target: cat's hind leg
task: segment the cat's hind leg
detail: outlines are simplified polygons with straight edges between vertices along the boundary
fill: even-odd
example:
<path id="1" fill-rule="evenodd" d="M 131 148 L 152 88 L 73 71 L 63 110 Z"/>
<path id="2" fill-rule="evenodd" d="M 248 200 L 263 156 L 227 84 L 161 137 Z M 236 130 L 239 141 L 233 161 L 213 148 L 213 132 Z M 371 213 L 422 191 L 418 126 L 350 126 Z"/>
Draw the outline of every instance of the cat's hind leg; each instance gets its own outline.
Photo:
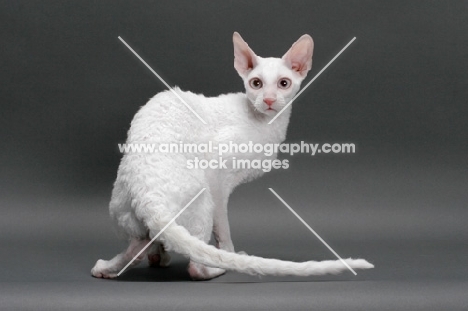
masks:
<path id="1" fill-rule="evenodd" d="M 208 280 L 219 276 L 225 273 L 226 272 L 224 269 L 209 267 L 202 264 L 197 263 L 191 260 L 188 267 L 188 271 L 190 276 L 192 280 Z"/>
<path id="2" fill-rule="evenodd" d="M 166 252 L 163 244 L 159 242 L 154 242 L 149 251 L 148 252 L 148 261 L 150 266 L 153 267 L 167 267 L 170 265 L 171 259 L 170 255 Z"/>
<path id="3" fill-rule="evenodd" d="M 148 239 L 132 239 L 127 249 L 110 260 L 106 261 L 106 260 L 99 259 L 94 266 L 91 271 L 92 276 L 99 278 L 115 278 L 120 271 L 150 242 Z M 146 249 L 132 263 L 129 268 L 137 265 L 143 259 L 146 254 Z"/>
<path id="4" fill-rule="evenodd" d="M 212 232 L 213 224 L 213 219 L 212 214 L 207 212 L 213 209 L 210 208 L 205 209 L 199 208 L 201 209 L 197 209 L 199 217 L 202 212 L 208 213 L 199 218 L 191 218 L 190 225 L 188 227 L 191 234 L 206 243 L 210 241 Z M 219 276 L 225 273 L 226 270 L 214 267 L 209 267 L 191 260 L 188 266 L 188 272 L 192 280 L 208 280 Z M 206 207 L 209 206 L 213 207 L 213 202 L 210 198 L 206 197 L 199 197 L 199 204 Z M 203 228 L 203 230 L 199 229 Z"/>

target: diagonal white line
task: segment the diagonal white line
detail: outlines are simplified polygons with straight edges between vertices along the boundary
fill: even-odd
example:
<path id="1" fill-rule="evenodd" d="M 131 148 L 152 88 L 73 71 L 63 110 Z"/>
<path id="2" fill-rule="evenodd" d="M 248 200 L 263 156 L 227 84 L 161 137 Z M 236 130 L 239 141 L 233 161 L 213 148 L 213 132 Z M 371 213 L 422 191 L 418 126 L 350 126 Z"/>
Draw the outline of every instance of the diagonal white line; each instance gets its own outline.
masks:
<path id="1" fill-rule="evenodd" d="M 335 255 L 354 275 L 358 275 L 357 274 L 340 256 L 322 239 L 305 221 L 287 204 L 272 188 L 267 188 L 291 211 L 311 232 Z"/>
<path id="2" fill-rule="evenodd" d="M 279 117 L 280 114 L 284 112 L 292 103 L 298 96 L 302 94 L 302 92 L 312 84 L 336 59 L 341 54 L 347 49 L 356 38 L 355 36 L 334 58 L 333 59 L 312 79 L 307 84 L 307 85 L 302 88 L 288 103 L 288 104 L 283 107 L 276 115 L 272 120 L 270 120 L 268 124 L 270 124 Z"/>
<path id="3" fill-rule="evenodd" d="M 173 94 L 177 96 L 179 100 L 181 100 L 184 105 L 204 124 L 208 124 L 200 117 L 200 115 L 195 112 L 190 105 L 188 105 L 186 101 L 180 97 L 180 95 L 163 80 L 161 76 L 150 67 L 125 41 L 124 39 L 123 39 L 119 36 L 118 38 L 143 64 L 158 78 Z"/>
<path id="4" fill-rule="evenodd" d="M 193 197 L 191 201 L 187 203 L 187 205 L 176 215 L 175 215 L 173 219 L 166 224 L 160 231 L 146 246 L 142 248 L 138 254 L 134 256 L 134 258 L 116 275 L 119 276 L 133 263 L 135 259 L 143 253 L 171 224 L 189 207 L 206 189 L 207 188 L 202 188 L 198 194 Z"/>

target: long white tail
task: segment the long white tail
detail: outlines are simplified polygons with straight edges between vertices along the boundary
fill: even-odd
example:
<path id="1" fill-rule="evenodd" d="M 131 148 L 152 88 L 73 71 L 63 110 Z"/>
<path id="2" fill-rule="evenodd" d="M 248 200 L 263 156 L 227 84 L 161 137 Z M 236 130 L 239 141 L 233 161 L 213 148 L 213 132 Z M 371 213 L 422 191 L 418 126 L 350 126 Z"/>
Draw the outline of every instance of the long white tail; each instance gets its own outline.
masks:
<path id="1" fill-rule="evenodd" d="M 203 264 L 207 266 L 220 268 L 228 270 L 232 270 L 253 275 L 275 275 L 279 276 L 290 275 L 301 276 L 331 274 L 337 274 L 348 268 L 339 260 L 315 261 L 300 262 L 301 263 L 271 259 L 228 252 L 207 244 L 192 235 L 182 226 L 172 223 L 161 236 L 167 250 L 176 252 L 189 257 L 194 261 Z M 367 269 L 375 267 L 364 259 L 346 259 L 347 264 L 354 269 Z"/>

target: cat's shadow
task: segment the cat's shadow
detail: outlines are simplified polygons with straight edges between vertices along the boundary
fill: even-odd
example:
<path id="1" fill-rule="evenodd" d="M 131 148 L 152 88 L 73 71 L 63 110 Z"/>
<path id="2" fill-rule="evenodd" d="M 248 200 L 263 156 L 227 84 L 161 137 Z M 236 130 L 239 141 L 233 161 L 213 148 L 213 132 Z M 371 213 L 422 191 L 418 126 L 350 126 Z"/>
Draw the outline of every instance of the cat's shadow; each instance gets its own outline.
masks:
<path id="1" fill-rule="evenodd" d="M 188 261 L 175 261 L 177 262 L 172 262 L 170 266 L 166 268 L 155 267 L 151 267 L 145 263 L 144 263 L 137 267 L 130 269 L 126 271 L 116 279 L 117 281 L 128 282 L 180 282 L 191 281 L 190 277 L 187 270 Z"/>

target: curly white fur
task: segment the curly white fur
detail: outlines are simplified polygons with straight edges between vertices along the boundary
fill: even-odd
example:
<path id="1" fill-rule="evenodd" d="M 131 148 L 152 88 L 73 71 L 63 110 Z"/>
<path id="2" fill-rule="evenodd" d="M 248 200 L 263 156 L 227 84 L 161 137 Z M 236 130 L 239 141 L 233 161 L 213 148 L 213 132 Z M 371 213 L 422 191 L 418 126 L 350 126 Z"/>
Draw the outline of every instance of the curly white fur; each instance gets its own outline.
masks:
<path id="1" fill-rule="evenodd" d="M 158 239 L 158 246 L 149 252 L 153 264 L 168 264 L 168 256 L 164 251 L 174 251 L 190 258 L 189 272 L 193 279 L 208 279 L 223 274 L 225 269 L 252 274 L 293 275 L 314 275 L 339 272 L 347 268 L 339 261 L 331 261 L 295 263 L 234 253 L 234 247 L 231 240 L 227 212 L 228 197 L 236 186 L 260 176 L 264 173 L 261 169 L 187 169 L 187 161 L 195 158 L 211 160 L 215 155 L 204 153 L 181 154 L 155 153 L 146 154 L 128 153 L 122 157 L 110 204 L 110 214 L 120 231 L 131 240 L 129 248 L 109 261 L 99 260 L 92 270 L 92 276 L 109 278 L 115 276 L 149 240 L 161 230 L 202 187 L 207 189 Z M 272 124 L 267 124 L 296 94 L 312 63 L 313 42 L 311 36 L 303 35 L 282 58 L 262 58 L 256 55 L 236 32 L 233 37 L 235 58 L 234 66 L 244 81 L 246 93 L 227 94 L 212 98 L 175 89 L 179 96 L 183 99 L 206 121 L 206 126 L 170 91 L 162 92 L 154 97 L 135 115 L 128 133 L 127 143 L 205 143 L 210 141 L 215 144 L 228 142 L 243 143 L 250 141 L 257 143 L 281 143 L 285 139 L 291 108 L 287 108 Z M 228 159 L 257 159 L 276 158 L 258 154 L 249 154 L 232 152 L 223 156 Z M 373 268 L 371 264 L 362 259 L 356 260 L 348 259 L 347 263 L 354 268 Z M 217 242 L 217 248 L 207 244 L 213 231 Z"/>

